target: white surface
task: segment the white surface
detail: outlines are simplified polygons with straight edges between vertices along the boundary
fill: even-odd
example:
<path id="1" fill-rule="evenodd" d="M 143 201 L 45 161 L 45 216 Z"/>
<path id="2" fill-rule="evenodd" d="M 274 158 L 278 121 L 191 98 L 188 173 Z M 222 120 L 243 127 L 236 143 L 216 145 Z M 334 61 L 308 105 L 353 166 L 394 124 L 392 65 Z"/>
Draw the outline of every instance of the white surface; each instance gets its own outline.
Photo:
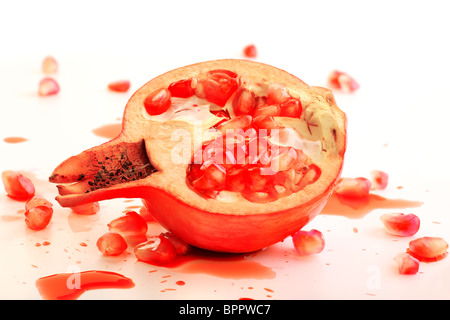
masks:
<path id="1" fill-rule="evenodd" d="M 0 170 L 13 169 L 31 173 L 39 194 L 53 200 L 57 188 L 46 181 L 53 168 L 67 157 L 107 140 L 95 136 L 91 130 L 104 124 L 117 123 L 129 96 L 144 83 L 162 72 L 194 62 L 222 58 L 240 58 L 242 47 L 253 42 L 260 52 L 256 60 L 285 69 L 312 85 L 325 85 L 329 70 L 340 69 L 355 77 L 362 87 L 354 95 L 336 94 L 337 103 L 348 115 L 348 148 L 343 176 L 369 176 L 371 170 L 380 169 L 390 173 L 390 186 L 380 194 L 386 197 L 423 201 L 420 208 L 375 210 L 359 220 L 333 215 L 319 215 L 306 229 L 315 228 L 323 231 L 327 246 L 321 254 L 303 258 L 296 256 L 289 239 L 250 257 L 277 275 L 270 279 L 227 279 L 206 274 L 189 274 L 136 262 L 132 253 L 118 259 L 101 257 L 95 246 L 96 239 L 106 231 L 106 224 L 129 206 L 140 202 L 126 203 L 121 199 L 103 202 L 101 212 L 95 216 L 77 217 L 55 204 L 54 217 L 46 230 L 34 232 L 26 228 L 20 211 L 24 204 L 9 199 L 0 190 L 0 299 L 41 299 L 34 283 L 40 277 L 77 268 L 81 270 L 97 269 L 115 271 L 132 278 L 136 285 L 133 289 L 87 291 L 81 298 L 152 299 L 236 299 L 242 297 L 261 299 L 450 299 L 450 257 L 435 263 L 421 263 L 419 275 L 398 276 L 393 259 L 397 253 L 406 250 L 409 240 L 422 236 L 440 236 L 450 241 L 448 206 L 449 111 L 448 84 L 450 50 L 447 42 L 450 25 L 443 2 L 379 1 L 370 5 L 360 1 L 319 1 L 304 3 L 300 1 L 260 1 L 162 1 L 158 2 L 140 1 L 79 1 L 75 4 L 58 1 L 13 1 L 2 3 L 0 13 Z M 394 211 L 413 212 L 421 218 L 422 226 L 413 238 L 397 239 L 385 233 L 379 220 L 381 213 Z M 61 68 L 55 77 L 61 85 L 61 92 L 55 97 L 41 98 L 37 96 L 37 84 L 43 76 L 39 64 L 47 53 L 55 56 Z M 126 94 L 109 93 L 105 85 L 117 79 L 131 79 L 132 89 Z M 19 144 L 5 144 L 2 139 L 9 136 L 24 136 L 30 140 Z M 175 286 L 177 280 L 185 280 L 186 286 Z M 35 247 L 44 241 L 50 241 L 51 245 Z M 151 226 L 151 232 L 159 233 L 158 226 Z M 177 288 L 173 291 L 160 292 L 166 288 Z"/>

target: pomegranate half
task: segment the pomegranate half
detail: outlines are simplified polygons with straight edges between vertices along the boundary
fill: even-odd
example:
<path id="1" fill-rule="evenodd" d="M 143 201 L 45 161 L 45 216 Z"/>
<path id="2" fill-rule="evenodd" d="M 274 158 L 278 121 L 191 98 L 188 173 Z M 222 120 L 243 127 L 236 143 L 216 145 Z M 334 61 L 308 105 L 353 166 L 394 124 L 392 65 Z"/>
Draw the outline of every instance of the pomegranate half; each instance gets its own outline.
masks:
<path id="1" fill-rule="evenodd" d="M 272 245 L 297 232 L 320 212 L 331 194 L 341 173 L 346 145 L 346 116 L 336 105 L 332 92 L 325 88 L 310 86 L 287 72 L 268 65 L 247 60 L 225 59 L 194 64 L 170 71 L 155 78 L 144 85 L 129 99 L 124 112 L 122 131 L 116 138 L 71 157 L 60 164 L 48 179 L 58 184 L 59 196 L 55 199 L 65 207 L 114 198 L 142 198 L 146 207 L 161 225 L 187 243 L 208 250 L 227 252 L 249 252 Z"/>

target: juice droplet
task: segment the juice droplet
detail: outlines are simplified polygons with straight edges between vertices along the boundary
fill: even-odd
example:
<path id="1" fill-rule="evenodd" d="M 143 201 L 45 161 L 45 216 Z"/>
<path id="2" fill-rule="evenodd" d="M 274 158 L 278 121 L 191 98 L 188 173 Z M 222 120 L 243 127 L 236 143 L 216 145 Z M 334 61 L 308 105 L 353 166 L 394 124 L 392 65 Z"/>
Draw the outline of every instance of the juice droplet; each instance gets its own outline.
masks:
<path id="1" fill-rule="evenodd" d="M 50 300 L 75 300 L 83 293 L 88 290 L 107 288 L 131 288 L 135 286 L 132 280 L 120 274 L 112 272 L 96 270 L 90 270 L 77 273 L 64 273 L 56 274 L 40 278 L 36 282 L 36 286 L 43 299 Z"/>

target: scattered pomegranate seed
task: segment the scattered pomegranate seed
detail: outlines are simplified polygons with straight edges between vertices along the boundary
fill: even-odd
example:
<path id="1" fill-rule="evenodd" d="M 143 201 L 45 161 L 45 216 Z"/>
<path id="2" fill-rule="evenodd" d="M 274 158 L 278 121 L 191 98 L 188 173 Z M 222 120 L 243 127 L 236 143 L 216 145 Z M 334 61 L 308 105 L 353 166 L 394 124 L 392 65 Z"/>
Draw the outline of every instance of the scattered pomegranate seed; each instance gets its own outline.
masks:
<path id="1" fill-rule="evenodd" d="M 169 85 L 168 90 L 173 97 L 187 98 L 192 96 L 195 94 L 195 90 L 192 85 L 192 79 L 184 79 L 175 82 Z"/>
<path id="2" fill-rule="evenodd" d="M 116 256 L 122 254 L 126 250 L 128 246 L 124 238 L 118 233 L 109 232 L 104 234 L 98 239 L 96 244 L 98 249 L 103 255 L 108 256 Z"/>
<path id="3" fill-rule="evenodd" d="M 108 89 L 115 92 L 127 92 L 129 89 L 131 85 L 130 81 L 126 80 L 121 80 L 113 82 L 112 82 L 108 84 Z"/>
<path id="4" fill-rule="evenodd" d="M 2 172 L 2 179 L 4 186 L 7 195 L 13 199 L 21 201 L 29 200 L 33 197 L 35 193 L 35 189 L 34 185 L 31 180 L 20 173 L 15 171 L 8 170 Z"/>
<path id="5" fill-rule="evenodd" d="M 447 256 L 447 252 L 448 246 L 447 242 L 443 238 L 437 237 L 422 237 L 417 239 L 410 242 L 407 252 L 411 255 L 416 258 L 420 261 L 427 262 L 432 262 L 436 261 L 441 260 Z"/>
<path id="6" fill-rule="evenodd" d="M 342 90 L 344 92 L 352 92 L 356 91 L 359 87 L 359 84 L 351 77 L 347 74 L 343 72 L 335 70 L 330 73 L 328 77 L 328 84 L 330 88 L 338 90 Z"/>
<path id="7" fill-rule="evenodd" d="M 134 249 L 134 253 L 138 260 L 154 265 L 166 265 L 172 262 L 176 259 L 176 250 L 174 246 L 170 240 L 165 237 L 160 235 L 161 236 L 154 236 L 150 238 L 145 242 L 138 244 Z"/>
<path id="8" fill-rule="evenodd" d="M 158 115 L 163 113 L 167 111 L 171 105 L 171 96 L 170 92 L 166 89 L 158 89 L 151 93 L 145 98 L 144 102 L 144 106 L 148 114 L 153 115 Z"/>
<path id="9" fill-rule="evenodd" d="M 148 229 L 148 225 L 144 218 L 134 211 L 130 211 L 124 215 L 111 221 L 108 225 L 110 232 L 120 233 L 119 234 L 125 237 L 130 236 L 136 236 L 145 235 Z"/>
<path id="10" fill-rule="evenodd" d="M 48 77 L 46 77 L 40 81 L 38 91 L 39 96 L 45 97 L 44 96 L 56 95 L 60 90 L 59 83 L 58 85 L 57 81 L 52 78 Z"/>
<path id="11" fill-rule="evenodd" d="M 243 50 L 244 56 L 250 58 L 255 58 L 257 55 L 257 50 L 255 45 L 254 44 L 250 44 L 250 45 L 245 46 Z"/>
<path id="12" fill-rule="evenodd" d="M 399 253 L 394 259 L 398 266 L 398 272 L 401 274 L 415 274 L 418 272 L 419 268 L 419 260 L 406 253 Z"/>
<path id="13" fill-rule="evenodd" d="M 231 71 L 227 70 L 212 70 L 206 73 L 207 78 L 199 81 L 197 85 L 196 92 L 197 93 L 198 90 L 201 96 L 198 97 L 204 98 L 208 101 L 222 107 L 224 106 L 228 100 L 238 88 L 237 74 Z"/>
<path id="14" fill-rule="evenodd" d="M 175 249 L 177 255 L 185 255 L 189 254 L 192 250 L 192 248 L 189 244 L 175 236 L 173 233 L 169 232 L 165 232 L 160 235 L 164 237 L 171 241 L 171 242 Z"/>
<path id="15" fill-rule="evenodd" d="M 389 178 L 388 174 L 382 171 L 377 170 L 373 170 L 371 173 L 371 177 L 372 189 L 378 190 L 382 190 L 386 188 L 388 184 L 388 178 Z"/>
<path id="16" fill-rule="evenodd" d="M 41 230 L 45 228 L 49 223 L 51 219 L 53 212 L 53 211 L 52 207 L 42 206 L 39 206 L 35 207 L 31 207 L 30 209 L 25 211 L 25 222 L 27 226 L 31 229 L 36 230 Z"/>
<path id="17" fill-rule="evenodd" d="M 78 205 L 71 207 L 72 211 L 77 214 L 82 215 L 91 215 L 95 214 L 100 210 L 100 206 L 99 202 L 89 202 L 91 203 L 87 203 Z"/>
<path id="18" fill-rule="evenodd" d="M 25 205 L 25 210 L 30 210 L 31 208 L 43 206 L 45 207 L 52 208 L 53 206 L 53 204 L 47 200 L 43 198 L 34 196 L 36 197 L 31 198 Z"/>
<path id="19" fill-rule="evenodd" d="M 42 62 L 42 71 L 46 74 L 53 74 L 57 72 L 58 70 L 58 63 L 55 58 L 51 56 L 46 56 Z"/>
<path id="20" fill-rule="evenodd" d="M 307 255 L 320 253 L 324 249 L 325 241 L 322 233 L 315 229 L 308 231 L 303 231 L 301 230 L 295 233 L 292 237 L 293 243 L 296 250 L 298 254 L 303 255 Z"/>
<path id="21" fill-rule="evenodd" d="M 385 227 L 386 231 L 390 234 L 397 236 L 407 237 L 416 234 L 420 227 L 420 219 L 414 214 L 408 214 L 406 215 L 402 213 L 386 213 L 388 214 L 383 214 L 380 218 Z"/>
<path id="22" fill-rule="evenodd" d="M 371 188 L 371 184 L 370 180 L 362 177 L 356 178 L 341 178 L 336 186 L 335 193 L 340 196 L 351 198 L 359 198 L 368 196 Z"/>

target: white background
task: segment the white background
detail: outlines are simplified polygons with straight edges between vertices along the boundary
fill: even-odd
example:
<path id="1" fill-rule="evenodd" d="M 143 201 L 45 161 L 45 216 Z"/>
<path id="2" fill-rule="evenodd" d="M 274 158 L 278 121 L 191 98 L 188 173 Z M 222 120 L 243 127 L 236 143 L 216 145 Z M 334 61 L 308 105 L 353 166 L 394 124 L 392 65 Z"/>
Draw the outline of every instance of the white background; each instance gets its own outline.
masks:
<path id="1" fill-rule="evenodd" d="M 302 258 L 296 257 L 289 240 L 273 246 L 253 258 L 277 273 L 273 279 L 225 279 L 205 274 L 189 274 L 161 268 L 151 276 L 146 272 L 152 267 L 135 261 L 130 253 L 126 259 L 106 259 L 95 249 L 95 241 L 106 229 L 106 224 L 128 206 L 139 202 L 128 203 L 118 200 L 104 202 L 100 213 L 94 217 L 77 217 L 55 204 L 54 218 L 46 230 L 38 232 L 27 230 L 18 212 L 23 206 L 0 193 L 0 298 L 40 299 L 34 283 L 38 277 L 65 271 L 76 264 L 81 270 L 98 269 L 116 271 L 131 277 L 136 283 L 135 288 L 127 290 L 98 290 L 85 293 L 81 298 L 208 299 L 237 299 L 241 297 L 280 299 L 401 299 L 450 298 L 450 259 L 421 265 L 420 273 L 414 276 L 397 275 L 393 257 L 406 248 L 409 240 L 421 236 L 440 236 L 450 241 L 448 210 L 449 155 L 448 122 L 450 106 L 448 91 L 450 73 L 448 37 L 450 26 L 445 1 L 378 1 L 369 3 L 360 1 L 228 1 L 4 1 L 0 3 L 0 170 L 22 170 L 31 174 L 39 193 L 51 199 L 56 195 L 55 187 L 45 181 L 53 168 L 67 157 L 106 140 L 92 134 L 92 129 L 108 123 L 118 123 L 127 100 L 145 82 L 165 71 L 195 62 L 224 58 L 242 58 L 242 47 L 253 42 L 258 48 L 257 60 L 286 70 L 312 85 L 325 86 L 328 73 L 335 68 L 351 74 L 360 84 L 360 90 L 353 94 L 336 93 L 337 103 L 348 115 L 348 147 L 343 176 L 368 176 L 373 169 L 385 170 L 390 176 L 390 186 L 379 194 L 386 197 L 423 201 L 423 206 L 402 211 L 416 213 L 422 220 L 421 231 L 411 239 L 395 239 L 384 232 L 379 220 L 380 214 L 394 210 L 376 210 L 360 219 L 351 219 L 337 215 L 321 215 L 305 228 L 316 228 L 324 232 L 327 244 L 324 252 L 317 256 Z M 53 55 L 61 66 L 55 77 L 62 87 L 57 97 L 40 98 L 37 94 L 38 81 L 44 76 L 40 68 L 41 61 L 48 54 Z M 133 86 L 127 94 L 108 93 L 107 83 L 120 79 L 129 79 Z M 161 292 L 163 273 L 186 281 L 186 285 L 169 292 Z M 9 136 L 22 136 L 30 140 L 20 144 L 6 144 L 2 139 Z M 52 242 L 44 248 L 34 246 L 44 241 Z M 87 247 L 78 246 L 80 242 L 87 242 Z"/>

